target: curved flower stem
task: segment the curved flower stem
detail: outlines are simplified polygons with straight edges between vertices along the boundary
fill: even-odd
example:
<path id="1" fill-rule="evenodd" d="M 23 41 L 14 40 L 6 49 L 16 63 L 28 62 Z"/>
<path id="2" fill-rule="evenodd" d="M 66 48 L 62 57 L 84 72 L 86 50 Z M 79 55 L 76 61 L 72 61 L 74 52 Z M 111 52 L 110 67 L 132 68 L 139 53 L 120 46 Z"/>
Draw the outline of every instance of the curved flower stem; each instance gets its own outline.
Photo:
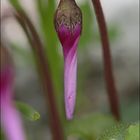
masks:
<path id="1" fill-rule="evenodd" d="M 25 11 L 18 11 L 18 15 L 16 14 L 15 16 L 18 21 L 22 27 L 26 34 L 28 38 L 35 56 L 36 56 L 37 61 L 38 65 L 38 69 L 40 74 L 43 86 L 46 100 L 47 100 L 50 118 L 50 123 L 52 134 L 53 140 L 63 140 L 64 138 L 63 130 L 62 127 L 61 122 L 57 108 L 57 107 L 56 103 L 54 94 L 55 96 L 53 85 L 49 68 L 48 61 L 43 49 L 44 47 L 36 30 L 34 26 L 30 20 L 24 12 Z"/>
<path id="2" fill-rule="evenodd" d="M 104 62 L 105 76 L 107 88 L 109 101 L 111 110 L 112 113 L 117 120 L 120 120 L 119 103 L 117 92 L 115 84 L 115 82 L 113 74 L 112 65 L 111 56 L 109 40 L 107 31 L 107 27 L 106 24 L 105 19 L 102 8 L 100 1 L 101 0 L 92 0 L 92 1 L 95 11 L 98 24 L 101 38 L 102 44 L 103 54 Z"/>

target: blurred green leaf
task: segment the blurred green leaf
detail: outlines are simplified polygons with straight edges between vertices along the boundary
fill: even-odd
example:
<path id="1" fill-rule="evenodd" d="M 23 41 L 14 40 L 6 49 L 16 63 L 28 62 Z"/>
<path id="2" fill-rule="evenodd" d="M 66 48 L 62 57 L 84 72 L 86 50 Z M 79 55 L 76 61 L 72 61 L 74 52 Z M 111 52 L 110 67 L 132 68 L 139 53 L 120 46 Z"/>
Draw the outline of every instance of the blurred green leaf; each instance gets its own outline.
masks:
<path id="1" fill-rule="evenodd" d="M 124 123 L 114 126 L 111 128 L 105 131 L 97 140 L 139 140 L 139 127 L 140 125 L 138 124 L 128 125 L 130 124 L 122 124 Z"/>
<path id="2" fill-rule="evenodd" d="M 66 131 L 68 136 L 71 135 L 77 135 L 85 139 L 86 140 L 94 140 L 102 133 L 103 133 L 104 130 L 116 124 L 116 122 L 111 116 L 107 115 L 99 114 L 99 113 L 97 114 L 90 114 L 80 118 L 78 118 L 68 123 L 68 125 Z"/>
<path id="3" fill-rule="evenodd" d="M 58 83 L 58 78 L 60 74 L 60 72 L 58 75 L 60 62 L 61 59 L 59 58 L 58 49 L 58 42 L 56 37 L 56 33 L 54 29 L 53 19 L 54 19 L 55 4 L 54 0 L 53 0 L 46 2 L 42 0 L 37 0 L 37 4 L 39 16 L 41 28 L 41 30 L 43 34 L 45 45 L 46 54 L 47 54 L 49 61 L 49 65 L 50 63 L 51 70 L 53 77 L 57 82 L 58 85 L 59 81 Z"/>
<path id="4" fill-rule="evenodd" d="M 27 63 L 32 64 L 34 63 L 34 58 L 32 54 L 29 50 L 25 48 L 20 45 L 13 43 L 11 43 L 10 47 L 11 45 L 12 49 L 16 56 L 21 57 L 21 59 Z"/>
<path id="5" fill-rule="evenodd" d="M 62 109 L 63 107 L 62 108 L 63 101 L 62 103 L 63 97 L 62 87 L 63 83 L 62 78 L 63 77 L 62 72 L 63 74 L 62 67 L 62 58 L 59 53 L 59 44 L 53 22 L 54 20 L 54 14 L 56 9 L 55 8 L 55 1 L 53 0 L 46 1 L 42 0 L 37 0 L 36 3 L 37 8 L 38 10 L 39 18 L 40 22 L 41 32 L 43 36 L 43 40 L 45 44 L 45 49 L 46 53 L 49 63 L 51 74 L 53 80 L 52 82 L 54 83 L 54 87 L 57 99 L 59 110 L 61 115 L 62 114 L 63 114 L 61 117 L 65 116 L 64 115 L 64 110 Z"/>
<path id="6" fill-rule="evenodd" d="M 118 25 L 113 24 L 109 26 L 108 29 L 109 37 L 110 41 L 115 41 L 120 34 L 120 31 Z"/>
<path id="7" fill-rule="evenodd" d="M 126 131 L 125 140 L 139 140 L 140 136 L 139 138 L 140 128 L 140 124 L 136 124 L 134 125 L 130 125 Z"/>
<path id="8" fill-rule="evenodd" d="M 55 5 L 55 1 L 53 0 L 47 2 L 43 0 L 37 0 L 37 5 L 39 16 L 41 28 L 41 32 L 42 30 L 44 40 L 46 53 L 48 57 L 49 62 L 52 74 L 55 84 L 59 89 L 60 83 L 60 66 L 61 58 L 58 51 L 58 42 L 56 34 L 54 27 L 53 18 L 54 20 Z"/>
<path id="9" fill-rule="evenodd" d="M 79 43 L 80 48 L 83 47 L 87 46 L 89 43 L 89 42 L 91 43 L 93 41 L 94 37 L 93 38 L 94 34 L 94 29 L 93 31 L 94 26 L 93 13 L 90 7 L 90 5 L 88 1 L 85 2 L 85 3 L 80 6 L 81 10 L 82 10 L 83 26 L 82 31 L 82 35 L 80 41 L 80 45 Z"/>
<path id="10" fill-rule="evenodd" d="M 20 0 L 9 0 L 9 1 L 12 5 L 14 8 L 18 10 L 18 9 L 22 9 L 21 8 L 19 1 Z"/>
<path id="11" fill-rule="evenodd" d="M 128 127 L 128 124 L 119 124 L 117 125 L 112 127 L 106 130 L 99 138 L 99 139 L 96 140 L 124 140 L 125 131 Z"/>
<path id="12" fill-rule="evenodd" d="M 24 103 L 20 102 L 16 102 L 17 109 L 18 109 L 25 118 L 31 121 L 35 121 L 39 119 L 40 117 L 40 115 L 35 109 L 28 105 Z"/>

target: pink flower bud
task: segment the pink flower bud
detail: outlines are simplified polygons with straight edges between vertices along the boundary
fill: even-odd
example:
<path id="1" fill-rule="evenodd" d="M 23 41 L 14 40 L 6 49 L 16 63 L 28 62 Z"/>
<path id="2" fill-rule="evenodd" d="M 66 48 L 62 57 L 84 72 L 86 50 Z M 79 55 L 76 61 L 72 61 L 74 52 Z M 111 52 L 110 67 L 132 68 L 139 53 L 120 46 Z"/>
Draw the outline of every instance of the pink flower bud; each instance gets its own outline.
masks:
<path id="1" fill-rule="evenodd" d="M 82 29 L 82 16 L 81 11 L 77 5 L 76 4 L 74 0 L 61 0 L 55 15 L 55 28 L 57 32 L 58 36 L 63 48 L 64 60 L 64 85 L 65 103 L 65 107 L 67 119 L 72 119 L 74 111 L 76 94 L 77 68 L 77 48 L 78 44 Z"/>

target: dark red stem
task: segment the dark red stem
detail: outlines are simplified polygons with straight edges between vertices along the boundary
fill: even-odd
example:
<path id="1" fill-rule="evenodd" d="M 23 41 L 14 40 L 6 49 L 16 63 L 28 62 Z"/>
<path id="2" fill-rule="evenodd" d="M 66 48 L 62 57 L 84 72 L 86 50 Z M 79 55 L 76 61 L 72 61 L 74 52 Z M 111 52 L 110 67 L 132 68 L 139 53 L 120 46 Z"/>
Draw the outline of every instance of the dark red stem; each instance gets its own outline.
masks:
<path id="1" fill-rule="evenodd" d="M 104 62 L 105 76 L 107 89 L 108 93 L 108 97 L 110 105 L 110 108 L 113 115 L 117 120 L 121 120 L 120 119 L 119 102 L 116 88 L 115 84 L 114 75 L 113 77 L 112 62 L 110 48 L 109 40 L 108 35 L 107 28 L 104 15 L 100 1 L 101 0 L 92 0 L 92 1 L 95 11 L 98 24 L 101 38 L 102 44 L 103 54 Z"/>
<path id="2" fill-rule="evenodd" d="M 44 52 L 44 47 L 36 30 L 34 26 L 30 20 L 24 12 L 20 11 L 18 11 L 18 15 L 16 15 L 16 17 L 19 23 L 20 23 L 24 30 L 28 38 L 31 45 L 32 49 L 34 52 L 35 56 L 37 60 L 38 66 L 39 66 L 38 69 L 39 70 L 42 81 L 42 82 L 44 89 L 44 94 L 48 104 L 49 113 L 50 117 L 50 123 L 52 134 L 53 140 L 64 140 L 64 136 L 63 129 L 61 123 L 61 122 L 58 111 L 55 99 L 54 87 L 53 86 L 51 75 L 49 67 L 47 58 L 45 53 Z"/>

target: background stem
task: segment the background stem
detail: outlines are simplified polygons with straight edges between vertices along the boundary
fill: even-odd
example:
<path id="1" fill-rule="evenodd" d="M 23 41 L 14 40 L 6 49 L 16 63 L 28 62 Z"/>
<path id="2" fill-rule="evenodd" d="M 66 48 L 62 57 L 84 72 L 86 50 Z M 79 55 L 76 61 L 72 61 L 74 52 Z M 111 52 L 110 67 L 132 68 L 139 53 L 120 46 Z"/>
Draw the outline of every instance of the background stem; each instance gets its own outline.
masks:
<path id="1" fill-rule="evenodd" d="M 113 74 L 111 57 L 110 48 L 109 40 L 107 31 L 107 27 L 106 24 L 105 19 L 102 8 L 100 1 L 101 0 L 92 0 L 92 1 L 95 11 L 98 24 L 101 38 L 102 43 L 103 55 L 104 64 L 105 76 L 108 96 L 110 107 L 112 113 L 114 117 L 118 120 L 120 120 L 120 116 L 119 105 L 118 97 L 116 89 L 115 82 Z"/>
<path id="2" fill-rule="evenodd" d="M 28 38 L 35 56 L 35 57 L 37 61 L 39 73 L 41 77 L 42 82 L 44 90 L 45 99 L 47 100 L 50 118 L 50 123 L 52 134 L 53 140 L 64 140 L 64 135 L 61 123 L 61 119 L 60 119 L 56 103 L 54 89 L 52 81 L 51 74 L 49 68 L 48 61 L 45 53 L 44 52 L 44 47 L 34 26 L 30 20 L 27 16 L 23 11 L 18 11 L 18 15 L 16 15 L 16 18 L 20 24 L 23 28 Z"/>

